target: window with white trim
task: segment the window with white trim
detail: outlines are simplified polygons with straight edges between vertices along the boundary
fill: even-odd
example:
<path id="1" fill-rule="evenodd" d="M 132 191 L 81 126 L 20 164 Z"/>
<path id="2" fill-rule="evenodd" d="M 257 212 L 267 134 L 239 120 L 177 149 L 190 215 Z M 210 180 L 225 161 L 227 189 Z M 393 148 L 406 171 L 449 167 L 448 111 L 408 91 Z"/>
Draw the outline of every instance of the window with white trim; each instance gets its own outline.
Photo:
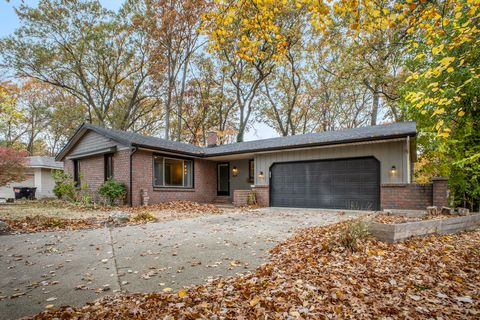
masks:
<path id="1" fill-rule="evenodd" d="M 176 187 L 193 188 L 193 164 L 192 160 L 179 159 L 175 158 L 171 158 L 159 156 L 154 156 L 153 163 L 153 180 L 154 186 L 159 187 Z"/>

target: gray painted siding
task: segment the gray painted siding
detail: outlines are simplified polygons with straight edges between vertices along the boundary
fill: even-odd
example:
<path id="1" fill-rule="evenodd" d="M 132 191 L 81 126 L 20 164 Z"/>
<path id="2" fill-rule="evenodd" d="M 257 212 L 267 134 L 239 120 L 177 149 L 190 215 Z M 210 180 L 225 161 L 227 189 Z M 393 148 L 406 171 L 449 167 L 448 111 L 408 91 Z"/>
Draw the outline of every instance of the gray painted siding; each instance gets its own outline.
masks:
<path id="1" fill-rule="evenodd" d="M 68 156 L 72 156 L 74 155 L 92 151 L 102 149 L 109 148 L 115 146 L 119 149 L 126 147 L 117 142 L 110 139 L 97 133 L 92 131 L 88 131 L 78 142 L 76 146 L 69 152 Z"/>
<path id="2" fill-rule="evenodd" d="M 233 190 L 250 190 L 253 183 L 248 182 L 248 178 L 249 172 L 248 164 L 249 160 L 247 159 L 240 160 L 234 160 L 230 161 L 230 195 L 233 196 Z M 235 165 L 239 169 L 239 173 L 235 178 L 232 173 L 232 170 Z"/>
<path id="3" fill-rule="evenodd" d="M 272 164 L 276 162 L 283 162 L 309 160 L 359 157 L 366 156 L 374 156 L 380 161 L 381 167 L 381 183 L 407 183 L 407 145 L 405 140 L 397 141 L 362 144 L 347 146 L 305 149 L 293 151 L 285 151 L 255 155 L 255 185 L 268 185 L 269 181 L 269 169 Z M 393 165 L 397 168 L 397 172 L 395 176 L 390 175 L 390 170 Z M 264 179 L 260 179 L 258 175 L 262 170 L 264 174 Z"/>

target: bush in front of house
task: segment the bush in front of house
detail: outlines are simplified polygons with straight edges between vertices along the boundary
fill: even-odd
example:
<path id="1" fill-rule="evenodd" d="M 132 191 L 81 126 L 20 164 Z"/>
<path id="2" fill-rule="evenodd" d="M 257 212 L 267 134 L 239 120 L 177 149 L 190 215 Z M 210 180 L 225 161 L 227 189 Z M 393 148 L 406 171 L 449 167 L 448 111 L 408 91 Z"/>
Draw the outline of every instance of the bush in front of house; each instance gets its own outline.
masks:
<path id="1" fill-rule="evenodd" d="M 62 200 L 75 201 L 76 197 L 76 190 L 75 183 L 72 177 L 63 171 L 61 170 L 52 170 L 53 180 L 54 178 L 55 185 L 53 189 L 55 196 Z"/>
<path id="2" fill-rule="evenodd" d="M 85 206 L 92 206 L 93 200 L 91 193 L 90 193 L 88 184 L 84 181 L 82 176 L 80 176 L 80 181 L 81 181 L 79 185 L 75 182 L 71 176 L 63 171 L 59 170 L 52 170 L 52 174 L 55 184 L 53 191 L 57 198 Z"/>
<path id="3" fill-rule="evenodd" d="M 102 184 L 98 189 L 98 193 L 106 199 L 107 199 L 110 205 L 114 205 L 116 200 L 118 200 L 123 199 L 126 193 L 126 188 L 125 184 L 116 180 L 112 178 L 110 178 Z"/>

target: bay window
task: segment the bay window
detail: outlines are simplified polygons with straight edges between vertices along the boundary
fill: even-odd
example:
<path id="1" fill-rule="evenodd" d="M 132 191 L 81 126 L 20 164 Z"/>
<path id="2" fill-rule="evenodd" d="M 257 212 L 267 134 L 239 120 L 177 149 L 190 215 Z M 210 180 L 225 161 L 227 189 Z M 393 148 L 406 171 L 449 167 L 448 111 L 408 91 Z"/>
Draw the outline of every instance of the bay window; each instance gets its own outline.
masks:
<path id="1" fill-rule="evenodd" d="M 158 156 L 154 156 L 153 163 L 153 184 L 157 187 L 174 187 L 193 188 L 193 164 L 192 160 L 181 159 Z"/>

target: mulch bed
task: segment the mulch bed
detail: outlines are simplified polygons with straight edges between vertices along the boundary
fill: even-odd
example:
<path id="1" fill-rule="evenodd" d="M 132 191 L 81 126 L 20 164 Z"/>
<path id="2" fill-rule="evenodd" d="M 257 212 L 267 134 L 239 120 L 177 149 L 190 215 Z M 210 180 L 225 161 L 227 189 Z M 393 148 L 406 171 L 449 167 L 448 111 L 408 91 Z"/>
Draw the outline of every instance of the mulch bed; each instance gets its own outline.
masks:
<path id="1" fill-rule="evenodd" d="M 427 220 L 438 220 L 447 219 L 451 218 L 458 217 L 458 215 L 441 215 L 443 214 L 435 215 L 427 215 L 420 217 L 412 217 L 397 215 L 393 215 L 381 214 L 374 217 L 373 222 L 387 224 L 395 224 L 411 222 L 415 222 Z"/>
<path id="2" fill-rule="evenodd" d="M 464 319 L 478 318 L 480 314 L 480 231 L 444 236 L 432 236 L 413 239 L 400 244 L 388 244 L 376 241 L 370 237 L 359 239 L 355 253 L 337 244 L 349 224 L 345 222 L 326 227 L 317 227 L 305 229 L 272 249 L 269 262 L 247 275 L 216 279 L 205 284 L 178 291 L 143 294 L 123 294 L 102 298 L 83 307 L 64 307 L 37 314 L 34 319 L 68 318 L 89 319 L 335 319 L 359 319 L 397 318 L 404 319 Z"/>

